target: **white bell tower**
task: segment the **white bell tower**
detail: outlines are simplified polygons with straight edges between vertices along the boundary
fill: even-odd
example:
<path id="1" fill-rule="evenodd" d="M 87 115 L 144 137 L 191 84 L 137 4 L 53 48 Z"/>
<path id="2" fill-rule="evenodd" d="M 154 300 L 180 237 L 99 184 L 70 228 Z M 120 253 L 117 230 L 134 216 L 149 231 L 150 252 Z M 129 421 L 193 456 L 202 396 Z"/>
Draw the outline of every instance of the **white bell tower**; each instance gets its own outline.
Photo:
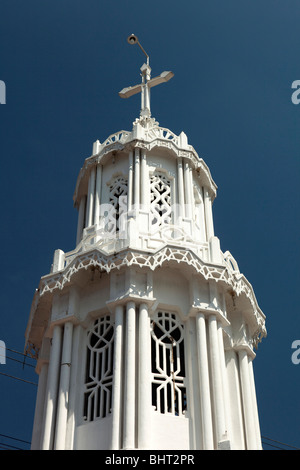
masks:
<path id="1" fill-rule="evenodd" d="M 251 285 L 239 270 L 237 263 L 230 253 L 221 251 L 219 240 L 214 233 L 212 206 L 217 191 L 208 167 L 189 143 L 186 134 L 175 135 L 172 131 L 162 127 L 151 117 L 149 89 L 172 78 L 172 72 L 165 72 L 151 80 L 149 58 L 133 34 L 127 41 L 139 44 L 148 61 L 141 67 L 142 83 L 122 90 L 119 96 L 126 98 L 141 92 L 141 112 L 131 131 L 120 131 L 93 145 L 92 155 L 85 160 L 78 177 L 74 195 L 74 204 L 78 211 L 77 243 L 72 252 L 55 251 L 51 272 L 42 277 L 33 299 L 26 335 L 26 352 L 37 358 L 39 381 L 31 449 L 156 449 L 262 449 L 252 362 L 255 357 L 254 348 L 266 333 L 264 315 L 258 305 Z"/>

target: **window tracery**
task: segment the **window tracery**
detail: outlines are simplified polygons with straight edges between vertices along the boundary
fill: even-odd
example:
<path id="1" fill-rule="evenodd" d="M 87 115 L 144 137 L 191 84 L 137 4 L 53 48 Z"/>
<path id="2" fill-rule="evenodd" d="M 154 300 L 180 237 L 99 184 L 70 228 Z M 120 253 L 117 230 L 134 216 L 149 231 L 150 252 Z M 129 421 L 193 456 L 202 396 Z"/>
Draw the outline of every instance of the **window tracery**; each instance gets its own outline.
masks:
<path id="1" fill-rule="evenodd" d="M 159 228 L 163 225 L 171 222 L 171 193 L 170 186 L 171 188 L 170 180 L 162 173 L 154 173 L 150 179 L 150 189 L 151 193 L 150 206 L 150 210 L 152 217 L 152 228 Z"/>
<path id="2" fill-rule="evenodd" d="M 109 202 L 112 206 L 114 210 L 114 215 L 115 219 L 114 222 L 116 231 L 119 231 L 120 227 L 120 222 L 123 214 L 125 214 L 127 209 L 127 200 L 128 184 L 127 179 L 123 176 L 117 176 L 109 186 L 110 196 Z"/>
<path id="3" fill-rule="evenodd" d="M 111 316 L 107 316 L 97 319 L 92 326 L 87 332 L 87 350 L 84 392 L 84 408 L 83 412 L 85 420 L 92 421 L 98 418 L 103 418 L 111 413 L 112 385 L 113 377 L 113 363 L 114 341 L 114 325 L 112 321 Z"/>
<path id="4" fill-rule="evenodd" d="M 159 413 L 170 413 L 176 416 L 183 416 L 186 409 L 185 365 L 184 350 L 184 329 L 174 313 L 164 312 L 161 311 L 156 314 L 151 323 L 152 386 L 152 404 Z"/>

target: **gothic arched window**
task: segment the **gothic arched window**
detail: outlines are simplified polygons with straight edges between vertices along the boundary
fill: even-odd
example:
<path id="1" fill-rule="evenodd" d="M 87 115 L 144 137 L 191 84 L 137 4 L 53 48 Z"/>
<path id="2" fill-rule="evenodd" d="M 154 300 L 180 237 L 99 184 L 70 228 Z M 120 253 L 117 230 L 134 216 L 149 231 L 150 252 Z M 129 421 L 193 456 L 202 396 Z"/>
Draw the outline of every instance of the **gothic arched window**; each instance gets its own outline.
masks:
<path id="1" fill-rule="evenodd" d="M 151 330 L 152 382 L 152 404 L 159 413 L 171 413 L 177 416 L 182 416 L 186 408 L 185 366 L 184 349 L 184 327 L 178 319 L 176 314 L 168 312 L 159 311 L 151 321 Z"/>
<path id="2" fill-rule="evenodd" d="M 109 315 L 96 320 L 87 332 L 87 351 L 85 377 L 84 406 L 83 414 L 85 420 L 92 421 L 97 418 L 103 418 L 111 413 L 112 385 L 113 377 L 113 363 L 114 341 L 114 325 Z"/>

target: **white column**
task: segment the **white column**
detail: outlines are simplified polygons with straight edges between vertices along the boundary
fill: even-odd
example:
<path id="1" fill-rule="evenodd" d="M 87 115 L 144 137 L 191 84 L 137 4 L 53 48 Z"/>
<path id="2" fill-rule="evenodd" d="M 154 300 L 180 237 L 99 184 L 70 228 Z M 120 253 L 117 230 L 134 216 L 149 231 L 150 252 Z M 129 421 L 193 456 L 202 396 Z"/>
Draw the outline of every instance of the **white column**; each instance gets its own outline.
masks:
<path id="1" fill-rule="evenodd" d="M 178 216 L 182 215 L 181 214 L 180 211 L 178 214 L 178 208 L 179 204 L 177 204 L 177 178 L 173 178 L 171 181 L 171 205 L 172 209 L 171 218 L 171 223 L 173 224 L 177 224 L 178 222 Z"/>
<path id="2" fill-rule="evenodd" d="M 137 211 L 139 209 L 140 199 L 140 160 L 139 149 L 137 148 L 135 149 L 134 164 L 134 203 L 136 206 Z"/>
<path id="3" fill-rule="evenodd" d="M 199 380 L 201 413 L 203 440 L 203 450 L 213 450 L 214 446 L 213 440 L 213 436 L 212 415 L 210 394 L 211 394 L 209 379 L 208 357 L 207 353 L 206 326 L 205 315 L 199 312 L 196 317 L 197 346 L 198 358 Z"/>
<path id="4" fill-rule="evenodd" d="M 147 196 L 147 191 L 148 187 L 147 182 L 147 168 L 146 151 L 143 149 L 141 153 L 141 160 L 140 189 L 140 196 L 141 205 L 143 206 L 148 203 Z"/>
<path id="5" fill-rule="evenodd" d="M 214 236 L 213 216 L 212 215 L 212 203 L 211 198 L 207 189 L 208 188 L 204 188 L 204 206 L 205 214 L 206 230 L 207 240 L 209 243 L 210 238 Z"/>
<path id="6" fill-rule="evenodd" d="M 187 400 L 189 411 L 189 416 L 193 417 L 190 423 L 189 429 L 190 437 L 190 449 L 203 449 L 203 434 L 201 418 L 201 404 L 199 382 L 199 373 L 198 375 L 199 366 L 197 350 L 197 343 L 196 320 L 194 317 L 189 317 L 185 324 L 185 331 L 189 333 L 185 337 L 186 372 L 186 376 L 187 380 L 186 385 Z"/>
<path id="7" fill-rule="evenodd" d="M 49 371 L 48 376 L 47 391 L 45 403 L 44 418 L 44 428 L 41 443 L 41 450 L 51 450 L 53 441 L 55 416 L 57 400 L 57 392 L 60 369 L 61 345 L 62 333 L 62 329 L 60 325 L 56 325 L 53 331 L 52 344 L 50 352 Z"/>
<path id="8" fill-rule="evenodd" d="M 47 383 L 48 369 L 48 363 L 44 362 L 41 367 L 39 376 L 37 396 L 36 402 L 34 422 L 32 437 L 31 446 L 31 450 L 40 450 L 40 444 L 42 428 L 42 424 L 43 413 L 45 401 L 45 396 Z"/>
<path id="9" fill-rule="evenodd" d="M 82 353 L 82 349 L 81 347 L 82 343 L 83 335 L 85 331 L 81 325 L 75 325 L 73 331 L 72 348 L 71 371 L 70 379 L 69 396 L 68 416 L 67 421 L 66 444 L 66 450 L 74 450 L 74 438 L 76 422 L 76 405 L 77 401 L 78 381 L 81 380 L 81 369 L 79 365 L 81 364 Z"/>
<path id="10" fill-rule="evenodd" d="M 248 357 L 247 353 L 245 349 L 240 349 L 238 352 L 241 384 L 242 396 L 243 408 L 245 424 L 246 438 L 247 450 L 254 450 L 257 448 L 256 443 L 256 437 L 254 421 L 253 410 L 252 396 L 250 384 L 249 373 Z"/>
<path id="11" fill-rule="evenodd" d="M 55 450 L 65 450 L 67 420 L 69 399 L 70 374 L 71 362 L 72 348 L 73 326 L 72 322 L 66 322 L 64 326 L 63 345 L 61 361 L 59 390 L 58 395 L 58 401 L 56 422 L 55 445 Z"/>
<path id="12" fill-rule="evenodd" d="M 128 196 L 127 194 L 128 200 L 128 210 L 129 212 L 132 208 L 133 200 L 133 152 L 131 149 L 128 156 Z"/>
<path id="13" fill-rule="evenodd" d="M 205 242 L 206 240 L 206 229 L 205 214 L 204 203 L 203 192 L 203 188 L 200 188 L 200 195 L 199 193 L 200 198 L 200 202 L 198 205 L 199 215 L 200 235 L 200 240 L 201 242 Z"/>
<path id="14" fill-rule="evenodd" d="M 194 196 L 193 177 L 193 171 L 191 166 L 189 164 L 189 188 L 191 207 L 191 216 L 193 219 L 194 220 L 195 205 Z"/>
<path id="15" fill-rule="evenodd" d="M 151 436 L 151 429 L 150 425 L 151 417 L 151 365 L 150 363 L 151 359 L 150 336 L 150 322 L 148 314 L 148 305 L 144 303 L 140 305 L 139 312 L 139 335 L 138 342 L 139 351 L 138 358 L 139 362 L 138 399 L 138 449 L 149 449 L 149 436 Z"/>
<path id="16" fill-rule="evenodd" d="M 112 435 L 111 450 L 117 450 L 121 448 L 121 425 L 122 421 L 121 416 L 122 411 L 121 407 L 122 385 L 123 356 L 123 340 L 122 342 L 123 334 L 123 305 L 118 305 L 115 310 L 115 326 L 114 349 L 113 381 L 112 396 Z"/>
<path id="17" fill-rule="evenodd" d="M 92 226 L 93 222 L 93 214 L 94 204 L 95 184 L 95 167 L 93 167 L 90 174 L 88 186 L 87 202 L 86 211 L 86 227 Z"/>
<path id="18" fill-rule="evenodd" d="M 185 210 L 184 204 L 185 206 L 184 189 L 183 170 L 183 165 L 182 158 L 181 158 L 177 160 L 177 169 L 178 189 L 178 202 L 180 209 L 180 216 L 183 217 L 185 216 Z"/>
<path id="19" fill-rule="evenodd" d="M 220 364 L 222 382 L 223 388 L 222 386 L 223 392 L 224 404 L 225 422 L 228 442 L 231 438 L 231 419 L 230 402 L 229 391 L 226 366 L 225 357 L 224 343 L 223 336 L 223 330 L 222 326 L 220 322 L 218 322 L 218 340 L 219 344 Z M 222 313 L 225 313 L 224 309 Z"/>
<path id="20" fill-rule="evenodd" d="M 211 373 L 213 389 L 214 403 L 214 412 L 216 427 L 216 434 L 218 442 L 222 441 L 225 437 L 226 433 L 226 429 L 224 409 L 224 401 L 222 383 L 222 377 L 220 365 L 220 358 L 218 340 L 217 324 L 217 320 L 215 315 L 211 314 L 208 319 L 209 340 L 210 346 L 210 354 L 212 373 Z"/>
<path id="21" fill-rule="evenodd" d="M 84 220 L 85 210 L 86 198 L 87 197 L 83 196 L 80 201 L 78 213 L 77 235 L 76 241 L 76 245 L 78 245 L 81 240 L 84 226 Z"/>
<path id="22" fill-rule="evenodd" d="M 96 177 L 95 198 L 95 202 L 94 207 L 95 205 L 94 214 L 94 219 L 93 224 L 99 224 L 100 209 L 101 199 L 102 176 L 102 165 L 98 163 L 97 166 L 96 173 Z"/>
<path id="23" fill-rule="evenodd" d="M 249 358 L 249 375 L 252 398 L 254 418 L 254 424 L 256 433 L 257 449 L 261 449 L 262 448 L 261 437 L 259 419 L 257 403 L 256 394 L 254 375 L 253 368 L 253 362 L 254 361 Z"/>
<path id="24" fill-rule="evenodd" d="M 190 179 L 189 168 L 189 164 L 186 160 L 186 162 L 184 162 L 184 183 L 185 195 L 185 199 L 186 207 L 185 205 L 186 213 L 187 214 L 185 214 L 187 218 L 191 218 L 192 214 L 192 209 L 191 205 L 192 205 L 190 190 Z"/>
<path id="25" fill-rule="evenodd" d="M 124 356 L 125 362 L 125 379 L 124 402 L 124 417 L 123 440 L 123 449 L 135 449 L 135 353 L 135 340 L 136 318 L 135 303 L 131 301 L 126 305 L 126 313 L 125 352 Z"/>
<path id="26" fill-rule="evenodd" d="M 226 366 L 228 374 L 229 394 L 231 409 L 231 420 L 232 426 L 230 430 L 231 448 L 233 450 L 245 450 L 246 446 L 245 437 L 245 430 L 243 413 L 242 406 L 242 400 L 240 378 L 238 358 L 238 353 L 232 348 L 226 349 Z"/>

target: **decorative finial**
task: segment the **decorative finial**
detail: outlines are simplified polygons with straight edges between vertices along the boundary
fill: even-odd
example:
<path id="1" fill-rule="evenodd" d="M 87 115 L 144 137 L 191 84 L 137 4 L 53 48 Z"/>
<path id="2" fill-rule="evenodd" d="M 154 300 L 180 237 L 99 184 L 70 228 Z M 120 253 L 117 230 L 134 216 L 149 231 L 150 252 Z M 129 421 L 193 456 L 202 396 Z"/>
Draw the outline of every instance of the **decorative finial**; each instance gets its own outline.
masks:
<path id="1" fill-rule="evenodd" d="M 122 89 L 119 93 L 120 98 L 128 98 L 134 94 L 141 93 L 141 107 L 140 118 L 151 118 L 150 103 L 150 88 L 160 84 L 168 81 L 174 76 L 173 72 L 163 72 L 157 77 L 151 79 L 151 69 L 149 63 L 149 56 L 141 45 L 136 35 L 132 34 L 126 39 L 129 44 L 138 44 L 140 48 L 145 55 L 147 59 L 147 63 L 142 65 L 141 69 L 142 83 L 131 87 L 132 86 Z"/>

